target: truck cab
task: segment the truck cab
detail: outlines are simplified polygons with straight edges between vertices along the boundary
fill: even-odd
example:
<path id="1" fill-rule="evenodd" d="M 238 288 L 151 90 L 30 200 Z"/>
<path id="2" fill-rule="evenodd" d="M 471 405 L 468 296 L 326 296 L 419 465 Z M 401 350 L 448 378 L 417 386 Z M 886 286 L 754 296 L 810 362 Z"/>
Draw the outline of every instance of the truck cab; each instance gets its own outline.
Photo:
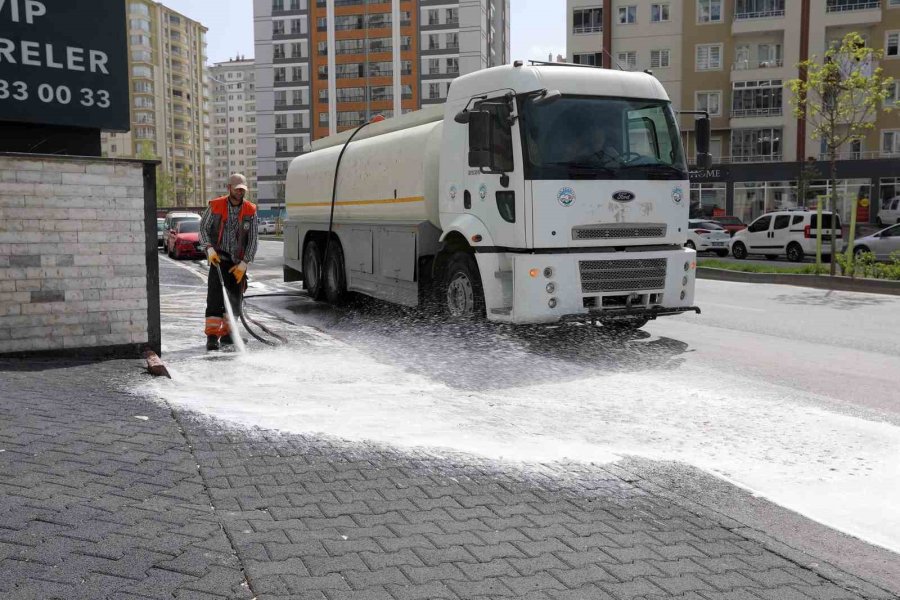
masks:
<path id="1" fill-rule="evenodd" d="M 675 113 L 662 85 L 652 75 L 570 66 L 516 64 L 478 72 L 458 78 L 451 86 L 445 110 L 440 185 L 440 215 L 443 243 L 452 237 L 471 246 L 480 272 L 487 316 L 494 320 L 515 322 L 556 321 L 568 317 L 589 315 L 637 318 L 692 308 L 695 253 L 682 248 L 687 236 L 689 182 Z"/>

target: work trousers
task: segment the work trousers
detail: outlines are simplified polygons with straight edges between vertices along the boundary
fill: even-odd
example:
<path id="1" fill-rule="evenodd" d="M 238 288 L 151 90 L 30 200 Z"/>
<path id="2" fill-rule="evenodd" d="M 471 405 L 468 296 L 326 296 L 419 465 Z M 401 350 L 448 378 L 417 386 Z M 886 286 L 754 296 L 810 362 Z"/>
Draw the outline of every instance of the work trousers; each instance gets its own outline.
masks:
<path id="1" fill-rule="evenodd" d="M 210 264 L 205 317 L 205 335 L 225 336 L 230 332 L 222 289 L 219 277 L 219 270 L 214 266 Z M 233 274 L 228 271 L 236 264 L 223 257 L 219 265 L 224 281 L 225 287 L 235 318 L 239 318 L 241 314 L 241 296 L 247 284 L 246 274 L 241 283 L 237 282 Z"/>

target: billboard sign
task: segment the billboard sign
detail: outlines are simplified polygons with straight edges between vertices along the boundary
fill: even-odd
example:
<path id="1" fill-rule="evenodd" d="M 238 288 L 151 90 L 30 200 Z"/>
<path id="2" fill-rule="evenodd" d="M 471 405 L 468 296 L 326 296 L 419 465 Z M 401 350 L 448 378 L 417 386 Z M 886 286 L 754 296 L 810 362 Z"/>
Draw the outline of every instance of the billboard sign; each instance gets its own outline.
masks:
<path id="1" fill-rule="evenodd" d="M 69 126 L 119 131 L 127 131 L 130 127 L 125 2 L 121 0 L 0 0 L 0 121 Z"/>

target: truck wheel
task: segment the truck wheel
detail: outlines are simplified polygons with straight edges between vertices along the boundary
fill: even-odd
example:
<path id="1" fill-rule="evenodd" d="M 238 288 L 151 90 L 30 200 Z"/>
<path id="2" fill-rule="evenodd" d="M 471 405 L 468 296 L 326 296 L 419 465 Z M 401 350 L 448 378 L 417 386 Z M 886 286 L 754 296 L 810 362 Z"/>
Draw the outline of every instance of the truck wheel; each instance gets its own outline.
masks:
<path id="1" fill-rule="evenodd" d="M 484 296 L 478 267 L 473 255 L 465 252 L 456 252 L 451 258 L 446 268 L 444 282 L 442 303 L 447 314 L 450 318 L 462 320 L 473 320 L 484 316 L 485 312 Z"/>
<path id="2" fill-rule="evenodd" d="M 747 250 L 745 245 L 741 242 L 735 242 L 732 246 L 732 255 L 737 259 L 742 260 L 747 257 Z"/>
<path id="3" fill-rule="evenodd" d="M 310 240 L 304 248 L 303 261 L 304 288 L 308 291 L 309 296 L 314 300 L 320 300 L 322 296 L 323 288 L 320 281 L 320 270 L 322 255 L 319 243 L 315 240 Z"/>
<path id="4" fill-rule="evenodd" d="M 346 301 L 347 293 L 346 278 L 343 253 L 340 243 L 333 241 L 329 245 L 327 255 L 324 266 L 324 294 L 327 301 L 331 304 L 338 305 Z"/>

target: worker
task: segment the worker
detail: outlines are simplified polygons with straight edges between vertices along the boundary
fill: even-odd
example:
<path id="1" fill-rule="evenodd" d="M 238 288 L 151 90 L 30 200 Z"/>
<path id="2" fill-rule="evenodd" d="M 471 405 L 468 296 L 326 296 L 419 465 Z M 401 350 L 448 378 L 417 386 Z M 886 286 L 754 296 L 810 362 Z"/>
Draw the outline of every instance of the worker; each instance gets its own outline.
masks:
<path id="1" fill-rule="evenodd" d="M 206 252 L 210 267 L 208 281 L 205 328 L 207 350 L 218 350 L 220 346 L 233 344 L 232 335 L 239 335 L 239 332 L 231 332 L 226 316 L 225 301 L 219 276 L 221 271 L 235 316 L 239 318 L 241 307 L 240 298 L 247 285 L 246 274 L 248 266 L 254 259 L 258 243 L 257 218 L 257 208 L 245 198 L 248 189 L 245 176 L 236 172 L 228 179 L 228 195 L 212 199 L 202 217 L 199 234 L 202 249 Z"/>

